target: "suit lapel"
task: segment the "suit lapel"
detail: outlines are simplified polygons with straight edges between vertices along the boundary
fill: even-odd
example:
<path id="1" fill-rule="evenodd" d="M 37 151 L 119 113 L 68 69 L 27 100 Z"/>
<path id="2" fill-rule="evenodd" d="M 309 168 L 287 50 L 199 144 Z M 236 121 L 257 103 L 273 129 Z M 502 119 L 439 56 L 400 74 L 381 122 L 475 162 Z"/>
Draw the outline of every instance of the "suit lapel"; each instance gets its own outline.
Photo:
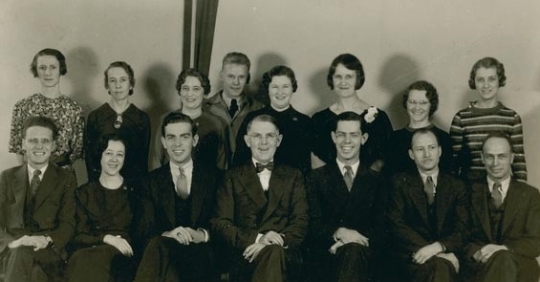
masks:
<path id="1" fill-rule="evenodd" d="M 487 184 L 474 184 L 472 187 L 472 205 L 473 209 L 477 216 L 480 220 L 482 227 L 487 237 L 492 241 L 491 230 L 491 225 L 488 210 L 486 193 L 487 189 Z"/>
<path id="2" fill-rule="evenodd" d="M 27 190 L 29 187 L 28 170 L 27 165 L 22 165 L 14 174 L 14 178 L 11 186 L 15 197 L 15 202 L 20 204 L 21 210 L 21 215 L 25 204 Z"/>
<path id="3" fill-rule="evenodd" d="M 57 186 L 59 180 L 57 174 L 58 174 L 57 170 L 58 168 L 51 164 L 50 163 L 44 174 L 41 182 L 36 193 L 36 198 L 34 211 L 37 211 L 42 204 L 49 195 L 56 189 L 58 185 Z"/>
<path id="4" fill-rule="evenodd" d="M 408 187 L 409 193 L 412 201 L 427 226 L 429 223 L 427 215 L 427 201 L 426 196 L 423 190 L 423 184 L 422 179 L 418 172 L 410 175 L 413 176 L 407 179 L 409 183 L 404 187 Z"/>
<path id="5" fill-rule="evenodd" d="M 524 194 L 518 187 L 518 184 L 511 182 L 505 199 L 505 208 L 504 212 L 502 230 L 501 235 L 505 232 L 514 218 L 521 205 L 520 203 L 524 202 L 522 198 Z"/>
<path id="6" fill-rule="evenodd" d="M 276 168 L 272 172 L 269 183 L 269 188 L 268 205 L 262 217 L 261 222 L 262 222 L 271 215 L 276 208 L 281 199 L 282 196 L 286 188 L 286 184 L 290 181 L 290 177 L 286 177 L 288 176 L 284 167 L 280 166 L 276 166 Z"/>
<path id="7" fill-rule="evenodd" d="M 267 200 L 258 176 L 254 167 L 251 162 L 243 167 L 238 178 L 247 192 L 249 196 L 256 204 L 261 209 L 266 206 Z"/>
<path id="8" fill-rule="evenodd" d="M 451 187 L 447 187 L 446 184 L 449 183 L 449 179 L 446 179 L 446 175 L 440 173 L 437 181 L 436 192 L 436 197 L 435 197 L 437 208 L 437 231 L 441 231 L 446 215 L 448 211 L 449 204 L 451 203 L 452 199 Z"/>
<path id="9" fill-rule="evenodd" d="M 198 166 L 194 166 L 191 185 L 191 189 L 190 191 L 192 199 L 191 218 L 192 223 L 195 225 L 200 214 L 203 205 L 203 201 L 207 192 L 208 183 L 207 182 L 210 178 L 209 176 L 205 176 L 203 171 Z"/>
<path id="10" fill-rule="evenodd" d="M 175 195 L 174 188 L 174 183 L 172 179 L 172 175 L 170 169 L 170 164 L 165 164 L 167 165 L 162 166 L 161 171 L 157 180 L 157 188 L 156 186 L 157 197 L 161 199 L 158 203 L 163 203 L 163 206 L 166 213 L 171 226 L 175 227 L 175 218 L 176 220 L 175 211 L 174 200 Z"/>

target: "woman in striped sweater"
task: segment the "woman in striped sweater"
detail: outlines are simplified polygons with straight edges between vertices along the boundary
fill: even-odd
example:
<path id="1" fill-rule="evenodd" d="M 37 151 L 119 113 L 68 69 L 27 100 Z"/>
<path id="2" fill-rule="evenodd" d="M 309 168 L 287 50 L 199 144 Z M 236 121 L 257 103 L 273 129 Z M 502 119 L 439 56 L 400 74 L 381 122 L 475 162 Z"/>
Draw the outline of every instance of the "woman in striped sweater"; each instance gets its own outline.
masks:
<path id="1" fill-rule="evenodd" d="M 505 86 L 506 78 L 503 64 L 494 58 L 486 57 L 476 62 L 471 71 L 469 82 L 469 87 L 477 92 L 479 99 L 470 103 L 468 107 L 459 111 L 454 117 L 451 125 L 450 134 L 452 139 L 455 163 L 454 172 L 471 181 L 485 176 L 485 169 L 481 157 L 481 149 L 484 138 L 492 131 L 504 131 L 512 139 L 514 156 L 512 167 L 514 179 L 527 181 L 527 174 L 524 150 L 523 133 L 521 118 L 514 110 L 510 109 L 497 100 L 499 88 Z"/>

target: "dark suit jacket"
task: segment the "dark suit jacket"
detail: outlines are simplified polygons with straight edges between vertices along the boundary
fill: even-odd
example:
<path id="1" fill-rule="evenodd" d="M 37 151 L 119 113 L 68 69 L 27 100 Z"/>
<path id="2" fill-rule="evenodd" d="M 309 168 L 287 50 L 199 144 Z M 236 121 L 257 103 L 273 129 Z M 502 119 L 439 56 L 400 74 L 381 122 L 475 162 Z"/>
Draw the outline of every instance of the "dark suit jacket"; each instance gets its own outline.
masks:
<path id="1" fill-rule="evenodd" d="M 514 253 L 533 259 L 540 255 L 540 195 L 535 188 L 524 183 L 516 181 L 511 181 L 509 189 L 505 199 L 505 209 L 503 217 L 502 232 L 502 245 L 507 246 Z M 482 183 L 477 183 L 473 184 L 471 190 L 472 222 L 471 239 L 465 248 L 466 252 L 467 258 L 471 259 L 475 252 L 488 244 L 500 244 L 492 238 L 491 227 L 488 208 L 489 190 L 486 180 Z"/>
<path id="2" fill-rule="evenodd" d="M 0 253 L 6 248 L 7 244 L 25 235 L 42 235 L 46 234 L 52 238 L 54 245 L 59 251 L 63 251 L 66 245 L 72 236 L 75 228 L 75 212 L 74 191 L 76 187 L 76 181 L 73 174 L 65 170 L 58 168 L 55 164 L 50 164 L 44 174 L 36 195 L 36 200 L 33 213 L 33 219 L 39 226 L 38 230 L 30 230 L 24 226 L 24 210 L 29 180 L 27 165 L 25 165 L 11 168 L 2 172 L 0 176 Z"/>
<path id="3" fill-rule="evenodd" d="M 152 171 L 147 178 L 145 187 L 152 202 L 153 206 L 153 213 L 152 217 L 154 220 L 153 236 L 158 236 L 165 232 L 176 228 L 175 223 L 176 219 L 175 200 L 176 194 L 172 177 L 169 163 L 161 167 Z M 190 192 L 191 198 L 191 209 L 190 216 L 192 224 L 191 228 L 202 228 L 209 229 L 209 221 L 213 208 L 217 183 L 216 182 L 219 177 L 218 169 L 211 169 L 194 161 L 194 165 Z"/>
<path id="4" fill-rule="evenodd" d="M 216 216 L 212 220 L 213 230 L 235 249 L 242 251 L 250 245 L 254 243 L 258 234 L 267 232 L 271 230 L 284 234 L 284 241 L 286 246 L 297 246 L 302 243 L 307 231 L 308 224 L 307 203 L 303 177 L 299 170 L 286 166 L 276 165 L 272 172 L 269 184 L 268 200 L 265 195 L 254 165 L 250 163 L 228 170 L 221 185 L 218 189 L 217 196 Z"/>
<path id="5" fill-rule="evenodd" d="M 392 178 L 392 195 L 387 216 L 394 243 L 399 257 L 410 259 L 412 253 L 425 246 L 437 241 L 443 244 L 448 252 L 458 252 L 462 247 L 467 236 L 467 228 L 469 221 L 468 196 L 463 182 L 452 176 L 440 172 L 437 180 L 436 197 L 436 209 L 437 227 L 435 232 L 430 231 L 428 219 L 428 207 L 427 198 L 423 190 L 424 185 L 420 173 L 400 173 Z"/>
<path id="6" fill-rule="evenodd" d="M 385 198 L 385 194 L 380 185 L 381 182 L 379 177 L 370 173 L 366 168 L 360 166 L 355 176 L 351 192 L 348 191 L 342 174 L 335 160 L 324 166 L 314 170 L 308 178 L 308 192 L 310 223 L 310 233 L 321 247 L 326 251 L 334 242 L 333 235 L 338 228 L 343 227 L 355 230 L 372 240 L 376 240 L 380 237 L 375 235 L 376 231 L 380 225 L 384 202 Z"/>

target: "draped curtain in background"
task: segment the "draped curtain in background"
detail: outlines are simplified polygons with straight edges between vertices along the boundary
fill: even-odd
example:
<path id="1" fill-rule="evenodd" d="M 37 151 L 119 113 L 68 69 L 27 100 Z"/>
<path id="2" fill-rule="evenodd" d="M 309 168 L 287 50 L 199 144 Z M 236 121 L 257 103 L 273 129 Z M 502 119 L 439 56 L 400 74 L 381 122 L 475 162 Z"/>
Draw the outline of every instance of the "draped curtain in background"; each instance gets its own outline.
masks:
<path id="1" fill-rule="evenodd" d="M 189 67 L 193 67 L 203 72 L 208 75 L 210 65 L 214 36 L 217 13 L 219 0 L 185 0 L 184 11 L 184 28 L 183 53 L 183 70 Z M 193 21 L 193 13 L 195 14 L 195 21 Z M 195 3 L 195 12 L 193 12 L 193 7 Z M 193 23 L 195 23 L 195 27 L 193 27 Z M 194 37 L 193 32 L 195 32 Z"/>

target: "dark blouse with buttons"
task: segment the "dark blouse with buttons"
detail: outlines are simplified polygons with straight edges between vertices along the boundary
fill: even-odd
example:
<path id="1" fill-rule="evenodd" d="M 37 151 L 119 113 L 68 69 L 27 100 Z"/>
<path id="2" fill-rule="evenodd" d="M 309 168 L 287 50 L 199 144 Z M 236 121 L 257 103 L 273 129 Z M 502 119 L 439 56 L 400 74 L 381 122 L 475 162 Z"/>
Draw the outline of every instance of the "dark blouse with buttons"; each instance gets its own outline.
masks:
<path id="1" fill-rule="evenodd" d="M 77 221 L 76 234 L 73 241 L 77 248 L 81 248 L 104 244 L 103 239 L 105 235 L 121 236 L 129 242 L 131 237 L 130 234 L 130 226 L 132 221 L 133 215 L 129 197 L 130 189 L 124 184 L 119 188 L 114 190 L 103 187 L 99 181 L 96 181 L 85 184 L 77 189 L 75 194 L 76 204 L 77 205 L 76 216 Z"/>
<path id="2" fill-rule="evenodd" d="M 147 114 L 132 104 L 122 113 L 122 124 L 117 128 L 114 126 L 117 119 L 117 113 L 112 109 L 108 103 L 105 103 L 97 109 L 91 112 L 88 118 L 87 126 L 85 136 L 85 159 L 89 181 L 96 181 L 99 177 L 101 170 L 100 163 L 102 150 L 98 147 L 98 140 L 103 136 L 113 133 L 121 135 L 124 139 L 126 143 L 126 158 L 121 173 L 121 175 L 129 179 L 139 178 L 145 175 L 148 171 L 148 158 L 151 133 L 150 120 Z"/>

